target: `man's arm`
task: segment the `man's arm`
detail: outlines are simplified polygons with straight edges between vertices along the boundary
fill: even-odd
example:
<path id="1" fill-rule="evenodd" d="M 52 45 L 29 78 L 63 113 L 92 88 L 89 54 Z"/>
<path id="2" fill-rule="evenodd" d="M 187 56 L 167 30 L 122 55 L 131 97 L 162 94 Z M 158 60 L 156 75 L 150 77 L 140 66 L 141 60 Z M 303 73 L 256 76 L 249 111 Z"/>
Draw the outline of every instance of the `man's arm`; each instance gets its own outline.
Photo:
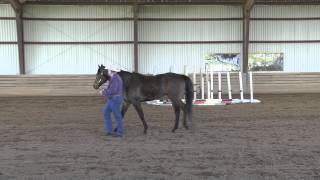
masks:
<path id="1" fill-rule="evenodd" d="M 105 90 L 104 88 L 103 95 L 104 96 L 110 96 L 112 94 L 113 90 L 113 87 L 111 82 Z"/>
<path id="2" fill-rule="evenodd" d="M 103 96 L 111 96 L 117 94 L 117 92 L 119 84 L 117 81 L 117 78 L 112 78 L 112 80 L 111 80 L 109 85 L 108 88 L 106 88 L 103 94 L 105 95 Z"/>

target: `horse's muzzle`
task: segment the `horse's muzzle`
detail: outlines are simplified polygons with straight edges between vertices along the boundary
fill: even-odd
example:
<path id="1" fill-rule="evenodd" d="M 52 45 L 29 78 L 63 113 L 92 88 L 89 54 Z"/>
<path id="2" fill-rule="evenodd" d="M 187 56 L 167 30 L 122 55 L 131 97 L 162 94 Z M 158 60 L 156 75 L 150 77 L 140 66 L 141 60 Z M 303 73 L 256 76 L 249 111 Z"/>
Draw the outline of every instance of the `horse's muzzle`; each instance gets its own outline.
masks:
<path id="1" fill-rule="evenodd" d="M 93 88 L 96 89 L 98 89 L 99 88 L 97 84 L 93 84 Z"/>

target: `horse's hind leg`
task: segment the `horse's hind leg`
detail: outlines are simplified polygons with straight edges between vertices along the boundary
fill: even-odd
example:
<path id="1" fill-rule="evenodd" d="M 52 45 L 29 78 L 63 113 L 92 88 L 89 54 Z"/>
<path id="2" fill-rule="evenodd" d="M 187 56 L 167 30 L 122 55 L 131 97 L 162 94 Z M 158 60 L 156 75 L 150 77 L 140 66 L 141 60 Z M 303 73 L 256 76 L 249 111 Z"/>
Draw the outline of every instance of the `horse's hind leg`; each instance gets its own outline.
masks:
<path id="1" fill-rule="evenodd" d="M 187 111 L 186 106 L 181 100 L 180 105 L 181 103 L 181 108 L 183 112 L 183 125 L 185 129 L 189 129 L 187 122 Z"/>
<path id="2" fill-rule="evenodd" d="M 125 100 L 122 106 L 121 114 L 124 120 L 124 117 L 127 111 L 131 104 L 129 102 L 125 102 Z M 117 132 L 117 126 L 114 130 L 114 132 Z"/>
<path id="3" fill-rule="evenodd" d="M 188 129 L 187 120 L 187 112 L 185 103 L 181 100 L 179 100 L 179 106 L 183 113 L 183 125 L 185 129 Z"/>
<path id="4" fill-rule="evenodd" d="M 175 132 L 176 128 L 177 130 L 179 125 L 180 111 L 180 107 L 179 103 L 175 102 L 172 102 L 173 107 L 175 114 L 176 119 L 175 117 L 175 123 L 173 128 L 172 131 L 173 132 Z"/>
<path id="5" fill-rule="evenodd" d="M 142 109 L 141 104 L 140 102 L 137 102 L 133 103 L 133 105 L 135 108 L 143 124 L 144 128 L 144 134 L 148 133 L 147 132 L 148 127 L 146 122 L 144 118 L 144 114 Z"/>

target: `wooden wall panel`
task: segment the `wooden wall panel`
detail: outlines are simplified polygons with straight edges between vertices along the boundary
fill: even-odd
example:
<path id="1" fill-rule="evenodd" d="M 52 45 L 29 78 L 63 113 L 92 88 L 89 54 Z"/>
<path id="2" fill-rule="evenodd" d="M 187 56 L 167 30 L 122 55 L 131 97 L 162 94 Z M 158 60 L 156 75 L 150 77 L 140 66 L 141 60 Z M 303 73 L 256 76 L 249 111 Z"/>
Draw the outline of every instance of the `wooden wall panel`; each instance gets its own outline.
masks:
<path id="1" fill-rule="evenodd" d="M 91 75 L 29 75 L 21 76 L 11 75 L 9 76 L 0 76 L 0 96 L 94 96 L 98 95 L 97 91 L 92 88 L 95 76 Z M 254 85 L 254 90 L 256 94 L 278 94 L 301 93 L 320 93 L 320 73 L 254 73 L 253 77 Z M 239 88 L 238 73 L 232 73 L 231 75 L 232 89 L 236 99 L 239 95 Z M 227 91 L 227 84 L 226 75 L 222 74 L 222 90 L 226 95 Z M 217 94 L 217 75 L 214 75 L 214 93 Z M 247 94 L 248 92 L 248 87 L 246 84 L 246 78 L 243 78 L 244 82 L 244 89 Z M 198 74 L 197 79 L 198 90 L 200 87 L 200 77 Z M 223 98 L 228 98 L 225 94 Z"/>

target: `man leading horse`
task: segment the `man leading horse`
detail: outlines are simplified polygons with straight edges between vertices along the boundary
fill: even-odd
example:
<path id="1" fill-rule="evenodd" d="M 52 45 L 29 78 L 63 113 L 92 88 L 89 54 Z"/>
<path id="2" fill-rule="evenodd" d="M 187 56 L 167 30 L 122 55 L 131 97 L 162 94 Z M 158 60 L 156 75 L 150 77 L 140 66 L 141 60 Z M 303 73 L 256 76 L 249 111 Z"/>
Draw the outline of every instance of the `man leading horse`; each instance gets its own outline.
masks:
<path id="1" fill-rule="evenodd" d="M 121 77 L 123 84 L 123 94 L 124 102 L 122 106 L 121 114 L 123 118 L 130 105 L 132 104 L 137 112 L 144 127 L 144 133 L 148 133 L 147 132 L 148 127 L 146 122 L 141 104 L 141 102 L 149 101 L 162 98 L 162 97 L 167 96 L 171 100 L 172 104 L 175 114 L 175 122 L 172 131 L 173 133 L 177 129 L 179 125 L 180 111 L 183 110 L 183 126 L 188 130 L 188 122 L 192 122 L 192 118 L 193 88 L 193 84 L 191 80 L 188 76 L 172 73 L 166 73 L 153 76 L 149 75 L 145 75 L 133 72 L 133 73 L 125 71 L 119 71 L 117 74 Z M 109 70 L 104 68 L 106 67 L 102 65 L 98 67 L 95 81 L 93 85 L 94 89 L 98 89 L 101 85 L 113 78 L 108 74 Z"/>

